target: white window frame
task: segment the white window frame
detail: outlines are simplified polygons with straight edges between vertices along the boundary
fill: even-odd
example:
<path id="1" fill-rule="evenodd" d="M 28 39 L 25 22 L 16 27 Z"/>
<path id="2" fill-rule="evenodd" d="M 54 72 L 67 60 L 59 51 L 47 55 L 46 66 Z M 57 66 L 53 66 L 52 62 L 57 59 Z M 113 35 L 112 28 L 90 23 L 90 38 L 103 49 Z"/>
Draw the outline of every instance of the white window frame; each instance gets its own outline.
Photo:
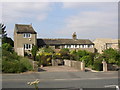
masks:
<path id="1" fill-rule="evenodd" d="M 32 44 L 24 44 L 24 50 L 31 50 L 32 49 Z M 29 45 L 27 46 L 27 45 Z M 28 47 L 28 48 L 27 48 Z"/>
<path id="2" fill-rule="evenodd" d="M 25 38 L 31 38 L 32 34 L 30 33 L 24 33 L 23 36 Z"/>
<path id="3" fill-rule="evenodd" d="M 67 48 L 67 45 L 63 46 L 66 48 Z"/>

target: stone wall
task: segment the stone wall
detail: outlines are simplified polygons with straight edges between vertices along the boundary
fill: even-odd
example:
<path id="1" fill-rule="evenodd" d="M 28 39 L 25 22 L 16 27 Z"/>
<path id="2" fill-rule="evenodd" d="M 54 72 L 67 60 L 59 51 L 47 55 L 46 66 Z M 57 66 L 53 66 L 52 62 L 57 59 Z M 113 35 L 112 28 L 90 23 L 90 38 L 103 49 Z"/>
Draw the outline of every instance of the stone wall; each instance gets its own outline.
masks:
<path id="1" fill-rule="evenodd" d="M 84 72 L 85 68 L 84 62 L 71 60 L 64 60 L 64 65 L 67 66 L 72 67 L 79 70 L 83 70 Z"/>

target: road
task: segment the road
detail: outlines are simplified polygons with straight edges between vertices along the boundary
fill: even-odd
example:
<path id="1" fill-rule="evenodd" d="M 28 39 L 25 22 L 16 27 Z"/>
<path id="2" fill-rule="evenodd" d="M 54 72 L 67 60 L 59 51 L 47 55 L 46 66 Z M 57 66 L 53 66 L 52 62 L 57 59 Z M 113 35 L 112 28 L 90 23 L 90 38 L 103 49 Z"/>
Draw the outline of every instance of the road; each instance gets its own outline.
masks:
<path id="1" fill-rule="evenodd" d="M 32 73 L 16 74 L 3 74 L 2 81 L 3 79 L 2 84 L 3 82 L 3 88 L 30 88 L 34 87 L 32 86 L 27 85 L 27 82 L 36 80 L 37 79 L 41 80 L 40 81 L 39 85 L 37 85 L 41 88 L 82 88 L 80 87 L 85 88 L 102 88 L 106 85 L 117 85 L 118 83 L 118 72 L 87 72 L 77 71 L 75 72 L 42 72 Z"/>

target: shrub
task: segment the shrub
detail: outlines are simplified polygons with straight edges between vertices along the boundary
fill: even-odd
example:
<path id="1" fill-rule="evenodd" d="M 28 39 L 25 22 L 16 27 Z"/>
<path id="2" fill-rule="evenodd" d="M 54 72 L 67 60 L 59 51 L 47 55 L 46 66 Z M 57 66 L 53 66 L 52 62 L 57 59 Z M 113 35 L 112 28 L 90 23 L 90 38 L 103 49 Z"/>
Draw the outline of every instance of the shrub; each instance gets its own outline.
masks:
<path id="1" fill-rule="evenodd" d="M 5 59 L 9 61 L 19 60 L 20 56 L 18 56 L 16 52 L 12 52 L 14 53 L 4 50 L 2 50 L 2 57 L 3 57 L 7 58 Z"/>
<path id="2" fill-rule="evenodd" d="M 96 61 L 98 60 L 96 60 L 93 65 L 93 68 L 91 68 L 98 71 L 102 71 L 103 70 L 103 66 L 101 60 Z"/>
<path id="3" fill-rule="evenodd" d="M 2 45 L 2 49 L 8 51 L 12 52 L 12 47 L 9 43 L 5 43 L 3 44 Z"/>
<path id="4" fill-rule="evenodd" d="M 117 64 L 118 61 L 120 61 L 119 58 L 120 60 L 120 52 L 117 51 L 117 50 L 110 48 L 106 50 L 104 50 L 103 54 L 102 54 L 104 58 L 107 62 L 107 63 L 116 64 Z"/>
<path id="5" fill-rule="evenodd" d="M 85 66 L 87 67 L 93 65 L 93 61 L 94 62 L 92 58 L 90 57 L 92 56 L 82 56 L 84 57 L 80 58 L 80 61 L 85 61 Z"/>
<path id="6" fill-rule="evenodd" d="M 32 66 L 28 60 L 29 59 L 24 58 L 26 59 L 22 58 L 21 59 L 21 60 L 8 61 L 4 60 L 3 59 L 2 66 L 2 72 L 7 73 L 17 73 L 24 72 L 30 70 L 32 70 Z"/>
<path id="7" fill-rule="evenodd" d="M 7 73 L 17 73 L 24 72 L 30 70 L 32 70 L 32 65 L 29 61 L 29 59 L 22 57 L 18 56 L 15 52 L 11 52 L 9 51 L 3 50 L 2 59 L 2 72 Z"/>
<path id="8" fill-rule="evenodd" d="M 70 59 L 70 53 L 68 48 L 63 48 L 58 52 L 61 54 L 61 58 L 64 59 Z"/>
<path id="9" fill-rule="evenodd" d="M 34 45 L 31 51 L 32 55 L 34 59 L 34 62 L 36 60 L 36 56 L 38 49 L 39 48 L 35 45 Z"/>
<path id="10" fill-rule="evenodd" d="M 28 58 L 21 58 L 20 60 L 20 64 L 23 65 L 24 69 L 25 67 L 25 71 L 29 71 L 28 70 L 30 71 L 33 70 L 32 64 L 30 62 Z"/>
<path id="11" fill-rule="evenodd" d="M 2 68 L 2 72 L 7 73 L 17 73 L 24 72 L 25 71 L 25 67 L 20 63 L 18 63 L 20 62 L 16 60 L 14 61 L 3 61 Z"/>

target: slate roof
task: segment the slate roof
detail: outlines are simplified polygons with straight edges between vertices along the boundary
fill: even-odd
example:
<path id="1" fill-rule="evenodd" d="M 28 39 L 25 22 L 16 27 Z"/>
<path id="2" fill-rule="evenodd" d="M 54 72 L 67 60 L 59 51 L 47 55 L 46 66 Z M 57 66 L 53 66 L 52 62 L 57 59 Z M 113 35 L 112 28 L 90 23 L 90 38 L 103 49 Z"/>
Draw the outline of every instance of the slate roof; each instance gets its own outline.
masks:
<path id="1" fill-rule="evenodd" d="M 27 25 L 19 24 L 15 24 L 15 26 L 18 34 L 19 33 L 29 33 L 36 34 L 35 30 L 33 29 L 32 25 Z"/>
<path id="2" fill-rule="evenodd" d="M 37 44 L 38 46 L 47 45 L 66 45 L 75 44 L 73 45 L 77 44 L 75 45 L 80 44 L 94 44 L 88 39 L 79 39 L 75 40 L 71 39 L 37 39 Z"/>

